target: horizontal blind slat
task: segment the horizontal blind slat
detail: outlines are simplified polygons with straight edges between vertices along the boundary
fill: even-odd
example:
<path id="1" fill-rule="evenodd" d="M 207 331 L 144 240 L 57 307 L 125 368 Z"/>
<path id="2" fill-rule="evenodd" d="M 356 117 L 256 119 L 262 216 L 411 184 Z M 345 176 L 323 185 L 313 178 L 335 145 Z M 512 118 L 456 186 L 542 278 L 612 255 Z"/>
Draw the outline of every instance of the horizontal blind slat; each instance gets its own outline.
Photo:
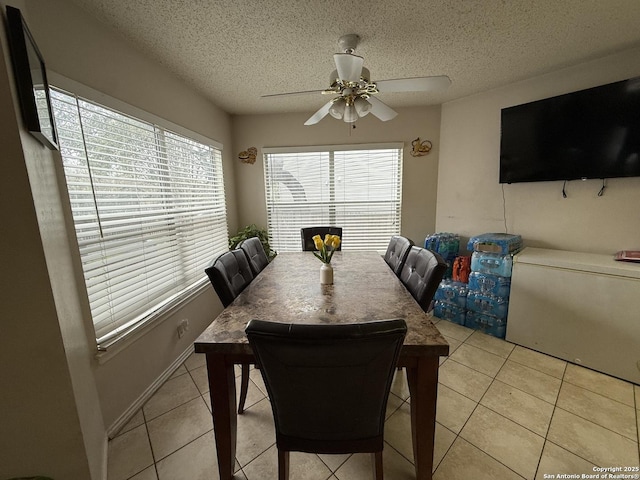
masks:
<path id="1" fill-rule="evenodd" d="M 55 89 L 51 95 L 60 141 L 60 147 L 90 306 L 97 337 L 110 338 L 123 332 L 166 303 L 175 301 L 202 284 L 205 268 L 213 258 L 228 249 L 228 235 L 221 153 L 218 149 L 143 121 Z"/>
<path id="2" fill-rule="evenodd" d="M 343 230 L 343 249 L 372 249 L 385 252 L 390 236 L 400 234 L 401 207 L 402 149 L 371 146 L 365 149 L 340 150 L 340 148 L 312 151 L 269 152 L 264 154 L 266 200 L 267 204 L 267 225 L 272 245 L 278 251 L 297 251 L 301 250 L 300 227 L 319 225 L 341 226 Z"/>

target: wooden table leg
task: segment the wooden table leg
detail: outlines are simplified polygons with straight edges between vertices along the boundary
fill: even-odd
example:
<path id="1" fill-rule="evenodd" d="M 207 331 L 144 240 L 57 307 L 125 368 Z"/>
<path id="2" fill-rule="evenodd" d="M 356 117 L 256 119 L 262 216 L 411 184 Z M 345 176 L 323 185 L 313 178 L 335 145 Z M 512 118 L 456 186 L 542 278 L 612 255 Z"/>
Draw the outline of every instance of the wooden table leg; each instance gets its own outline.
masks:
<path id="1" fill-rule="evenodd" d="M 407 367 L 407 376 L 411 399 L 410 405 L 411 409 L 411 419 L 414 460 L 417 480 L 431 480 L 432 476 L 435 433 L 439 357 L 419 357 L 416 367 Z"/>
<path id="2" fill-rule="evenodd" d="M 219 475 L 220 480 L 231 480 L 234 474 L 237 433 L 237 416 L 235 404 L 236 398 L 234 367 L 233 363 L 227 363 L 224 355 L 207 354 L 207 367 L 215 437 Z"/>

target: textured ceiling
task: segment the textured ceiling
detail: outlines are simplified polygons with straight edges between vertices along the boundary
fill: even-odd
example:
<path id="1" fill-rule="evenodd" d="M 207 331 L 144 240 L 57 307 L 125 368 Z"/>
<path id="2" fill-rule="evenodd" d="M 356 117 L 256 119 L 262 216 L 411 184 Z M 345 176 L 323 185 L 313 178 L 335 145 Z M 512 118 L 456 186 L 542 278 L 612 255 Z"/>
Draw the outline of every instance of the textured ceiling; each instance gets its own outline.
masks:
<path id="1" fill-rule="evenodd" d="M 72 0 L 77 5 L 126 38 L 146 54 L 155 59 L 231 114 L 245 114 L 314 111 L 329 99 L 325 96 L 315 95 L 261 99 L 260 95 L 327 88 L 333 65 L 332 54 L 338 51 L 337 38 L 348 33 L 358 33 L 361 41 L 356 53 L 362 56 L 373 80 L 447 74 L 453 83 L 445 93 L 404 93 L 380 94 L 378 98 L 394 107 L 438 104 L 629 48 L 640 45 L 640 0 L 374 0 L 350 2 L 327 0 Z"/>

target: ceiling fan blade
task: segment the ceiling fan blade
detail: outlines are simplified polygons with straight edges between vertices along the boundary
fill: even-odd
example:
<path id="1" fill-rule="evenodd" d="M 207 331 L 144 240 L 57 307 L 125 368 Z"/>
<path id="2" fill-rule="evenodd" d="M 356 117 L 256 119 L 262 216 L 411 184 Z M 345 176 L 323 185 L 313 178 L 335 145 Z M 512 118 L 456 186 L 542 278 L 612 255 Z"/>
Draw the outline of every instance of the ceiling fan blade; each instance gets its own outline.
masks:
<path id="1" fill-rule="evenodd" d="M 434 92 L 446 89 L 452 83 L 448 76 L 430 76 L 428 77 L 421 77 L 397 79 L 385 80 L 377 81 L 375 82 L 379 92 L 383 93 L 400 92 L 430 91 Z"/>
<path id="2" fill-rule="evenodd" d="M 325 117 L 329 112 L 330 108 L 332 105 L 333 101 L 329 101 L 324 105 L 307 120 L 303 125 L 313 125 L 317 123 Z"/>
<path id="3" fill-rule="evenodd" d="M 358 82 L 361 76 L 364 58 L 356 55 L 345 53 L 334 53 L 334 59 L 339 78 L 344 82 Z"/>
<path id="4" fill-rule="evenodd" d="M 394 110 L 374 96 L 369 96 L 367 99 L 371 105 L 370 113 L 378 118 L 383 121 L 387 121 L 392 119 L 398 114 Z"/>
<path id="5" fill-rule="evenodd" d="M 287 96 L 295 96 L 313 94 L 320 94 L 325 90 L 311 90 L 307 91 L 303 91 L 293 92 L 274 94 L 262 95 L 261 98 L 269 98 Z"/>

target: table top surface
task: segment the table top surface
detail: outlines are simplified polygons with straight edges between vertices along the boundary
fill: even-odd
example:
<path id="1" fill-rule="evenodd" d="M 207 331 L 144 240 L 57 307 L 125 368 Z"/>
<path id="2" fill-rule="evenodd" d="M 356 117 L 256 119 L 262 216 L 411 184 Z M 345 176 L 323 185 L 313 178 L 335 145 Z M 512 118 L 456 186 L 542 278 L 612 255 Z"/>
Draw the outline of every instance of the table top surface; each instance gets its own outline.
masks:
<path id="1" fill-rule="evenodd" d="M 288 323 L 351 323 L 398 318 L 403 318 L 407 322 L 408 330 L 401 354 L 417 356 L 448 356 L 449 345 L 432 322 L 430 316 L 424 312 L 377 252 L 343 251 L 334 254 L 331 264 L 334 270 L 334 285 L 320 285 L 320 268 L 323 264 L 310 252 L 280 253 L 250 284 L 205 330 L 195 341 L 195 352 L 200 353 L 239 354 L 252 354 L 244 330 L 249 320 L 257 319 Z"/>

